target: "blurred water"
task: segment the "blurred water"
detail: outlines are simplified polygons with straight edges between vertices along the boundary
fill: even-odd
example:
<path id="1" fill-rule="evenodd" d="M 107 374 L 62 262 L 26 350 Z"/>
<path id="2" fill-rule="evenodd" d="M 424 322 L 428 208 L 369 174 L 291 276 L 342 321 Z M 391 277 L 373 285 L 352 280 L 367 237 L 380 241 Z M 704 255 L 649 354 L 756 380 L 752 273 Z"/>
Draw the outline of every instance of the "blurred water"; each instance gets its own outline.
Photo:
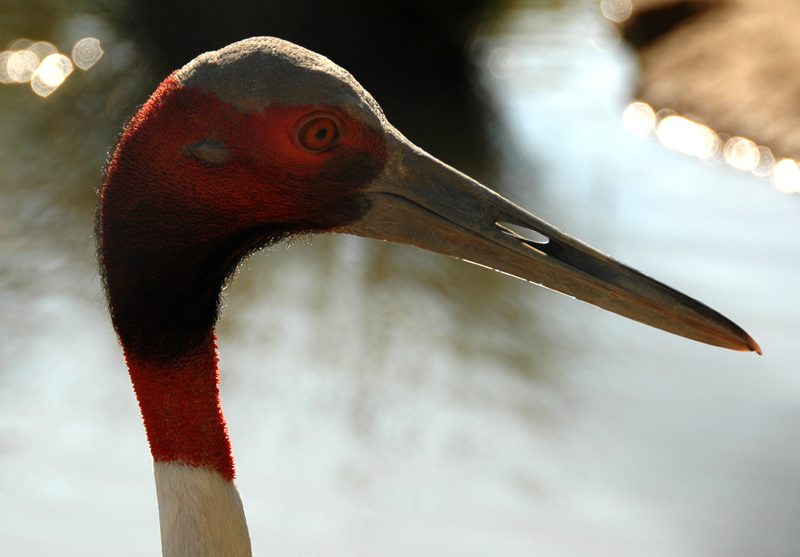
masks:
<path id="1" fill-rule="evenodd" d="M 507 128 L 501 147 L 510 153 L 504 177 L 506 194 L 548 221 L 722 311 L 745 327 L 761 343 L 765 356 L 731 353 L 667 335 L 487 270 L 404 247 L 343 237 L 322 237 L 251 258 L 230 287 L 220 333 L 223 398 L 256 555 L 683 555 L 795 555 L 798 551 L 800 383 L 793 366 L 800 320 L 796 282 L 800 241 L 797 202 L 747 174 L 703 163 L 627 133 L 620 120 L 635 80 L 635 62 L 625 50 L 596 40 L 597 8 L 593 5 L 563 11 L 510 13 L 505 33 L 475 47 L 486 85 Z M 143 429 L 94 274 L 90 213 L 105 148 L 154 79 L 134 48 L 96 20 L 108 57 L 46 99 L 33 98 L 29 91 L 2 89 L 2 178 L 0 196 L 0 546 L 4 555 L 135 555 L 159 553 L 158 523 L 150 460 Z M 501 46 L 513 56 L 499 71 L 488 71 L 489 55 Z"/>

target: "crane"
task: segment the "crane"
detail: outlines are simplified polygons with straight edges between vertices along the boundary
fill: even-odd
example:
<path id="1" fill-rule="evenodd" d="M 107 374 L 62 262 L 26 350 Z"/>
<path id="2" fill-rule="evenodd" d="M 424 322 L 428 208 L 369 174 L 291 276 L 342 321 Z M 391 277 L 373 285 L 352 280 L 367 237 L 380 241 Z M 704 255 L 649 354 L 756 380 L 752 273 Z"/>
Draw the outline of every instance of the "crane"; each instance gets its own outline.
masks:
<path id="1" fill-rule="evenodd" d="M 240 496 L 234 483 L 234 462 L 219 398 L 218 351 L 215 332 L 222 289 L 244 257 L 263 247 L 301 234 L 326 232 L 348 234 L 407 244 L 469 261 L 544 286 L 646 324 L 708 344 L 736 350 L 761 352 L 757 343 L 742 329 L 715 311 L 576 240 L 413 145 L 387 121 L 378 104 L 349 73 L 322 56 L 277 38 L 257 37 L 202 55 L 168 77 L 127 125 L 109 162 L 97 213 L 98 254 L 111 317 L 119 339 L 141 411 L 153 460 L 164 557 L 251 556 L 249 535 Z M 513 231 L 511 227 L 535 231 L 535 241 Z"/>

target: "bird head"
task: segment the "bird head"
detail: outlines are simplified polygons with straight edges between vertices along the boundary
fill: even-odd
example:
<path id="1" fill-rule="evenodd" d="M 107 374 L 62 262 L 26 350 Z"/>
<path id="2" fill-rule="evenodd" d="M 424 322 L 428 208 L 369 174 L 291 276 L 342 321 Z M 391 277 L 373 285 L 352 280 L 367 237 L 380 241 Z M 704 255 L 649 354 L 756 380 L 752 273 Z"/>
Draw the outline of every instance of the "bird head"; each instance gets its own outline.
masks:
<path id="1" fill-rule="evenodd" d="M 627 317 L 698 341 L 739 350 L 758 350 L 758 346 L 743 330 L 710 308 L 618 262 L 566 234 L 417 148 L 388 123 L 377 103 L 349 74 L 326 58 L 277 38 L 252 38 L 200 56 L 167 79 L 127 127 L 109 163 L 98 214 L 99 248 L 113 321 L 127 353 L 153 360 L 173 358 L 207 341 L 217 318 L 221 287 L 249 252 L 292 235 L 319 232 L 347 233 L 408 244 L 470 261 L 547 287 Z M 536 242 L 514 233 L 507 224 L 528 229 L 547 240 Z"/>

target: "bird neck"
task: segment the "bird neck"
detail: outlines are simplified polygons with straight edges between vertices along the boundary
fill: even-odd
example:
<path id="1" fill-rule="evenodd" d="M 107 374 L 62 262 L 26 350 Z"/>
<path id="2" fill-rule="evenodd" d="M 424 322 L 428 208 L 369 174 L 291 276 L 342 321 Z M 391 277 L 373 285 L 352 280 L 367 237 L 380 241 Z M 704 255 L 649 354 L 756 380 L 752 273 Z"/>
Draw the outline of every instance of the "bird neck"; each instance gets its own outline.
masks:
<path id="1" fill-rule="evenodd" d="M 180 463 L 156 461 L 154 465 L 162 545 L 162 557 L 252 557 L 251 545 L 241 500 L 234 482 L 226 480 L 213 470 L 195 467 Z"/>
<path id="2" fill-rule="evenodd" d="M 127 364 L 142 414 L 153 459 L 161 530 L 163 557 L 205 556 L 250 557 L 250 541 L 242 503 L 234 481 L 234 466 L 229 438 L 220 403 L 217 347 L 215 334 L 211 331 L 206 340 L 193 350 L 169 361 L 150 361 L 126 353 Z"/>
<path id="3" fill-rule="evenodd" d="M 177 463 L 213 470 L 228 482 L 234 479 L 234 467 L 229 438 L 219 399 L 219 379 L 216 337 L 212 330 L 204 341 L 192 350 L 168 360 L 151 360 L 126 353 L 128 368 L 143 418 L 154 462 Z"/>

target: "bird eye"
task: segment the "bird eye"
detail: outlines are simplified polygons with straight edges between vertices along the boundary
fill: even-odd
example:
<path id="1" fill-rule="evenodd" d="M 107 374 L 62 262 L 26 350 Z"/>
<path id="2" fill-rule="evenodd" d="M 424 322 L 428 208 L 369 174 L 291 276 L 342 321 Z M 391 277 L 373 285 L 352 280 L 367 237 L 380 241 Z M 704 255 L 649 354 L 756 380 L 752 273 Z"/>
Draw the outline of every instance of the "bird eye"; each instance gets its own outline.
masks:
<path id="1" fill-rule="evenodd" d="M 313 152 L 320 152 L 333 145 L 340 136 L 339 130 L 339 126 L 336 121 L 329 117 L 318 117 L 309 121 L 302 126 L 298 134 L 298 139 L 301 146 Z"/>

